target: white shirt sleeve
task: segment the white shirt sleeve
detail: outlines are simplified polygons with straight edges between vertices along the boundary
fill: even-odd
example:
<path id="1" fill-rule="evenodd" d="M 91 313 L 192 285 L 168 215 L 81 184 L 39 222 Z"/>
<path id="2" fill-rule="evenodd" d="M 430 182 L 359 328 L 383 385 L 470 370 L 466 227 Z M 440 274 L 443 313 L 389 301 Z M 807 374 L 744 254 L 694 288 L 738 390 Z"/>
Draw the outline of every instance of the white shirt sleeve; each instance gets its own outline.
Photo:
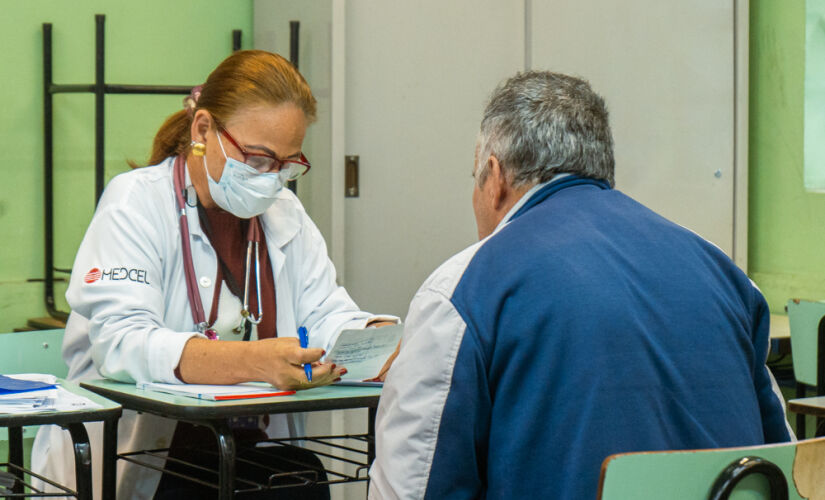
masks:
<path id="1" fill-rule="evenodd" d="M 126 382 L 147 381 L 181 383 L 174 374 L 186 342 L 198 332 L 176 332 L 164 326 L 163 265 L 169 265 L 162 225 L 148 220 L 139 209 L 122 201 L 131 195 L 129 184 L 116 178 L 110 183 L 78 251 L 67 296 L 70 308 L 89 320 L 89 337 L 93 362 L 102 376 Z M 180 314 L 189 314 L 189 310 L 182 310 Z"/>

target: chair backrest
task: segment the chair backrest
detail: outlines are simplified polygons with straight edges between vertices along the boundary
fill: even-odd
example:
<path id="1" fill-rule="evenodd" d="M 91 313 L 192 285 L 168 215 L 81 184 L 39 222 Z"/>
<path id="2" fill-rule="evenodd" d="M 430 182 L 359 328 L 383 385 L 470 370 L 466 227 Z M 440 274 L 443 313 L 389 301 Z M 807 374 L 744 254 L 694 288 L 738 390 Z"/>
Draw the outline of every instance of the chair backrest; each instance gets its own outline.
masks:
<path id="1" fill-rule="evenodd" d="M 726 499 L 825 499 L 825 475 L 822 471 L 825 464 L 825 437 L 797 442 L 748 447 L 695 450 L 631 453 L 611 455 L 602 464 L 598 499 L 604 500 L 628 500 L 666 498 L 671 500 Z"/>
<path id="2" fill-rule="evenodd" d="M 47 373 L 63 378 L 68 374 L 68 368 L 62 358 L 61 351 L 64 329 L 5 333 L 0 333 L 0 374 L 29 373 Z"/>
<path id="3" fill-rule="evenodd" d="M 786 306 L 788 314 L 789 326 L 791 334 L 791 350 L 793 357 L 793 364 L 794 376 L 798 382 L 817 387 L 818 392 L 825 389 L 819 387 L 819 362 L 818 364 L 820 338 L 825 339 L 821 334 L 825 325 L 822 320 L 825 316 L 825 302 L 820 302 L 796 299 L 790 299 Z"/>

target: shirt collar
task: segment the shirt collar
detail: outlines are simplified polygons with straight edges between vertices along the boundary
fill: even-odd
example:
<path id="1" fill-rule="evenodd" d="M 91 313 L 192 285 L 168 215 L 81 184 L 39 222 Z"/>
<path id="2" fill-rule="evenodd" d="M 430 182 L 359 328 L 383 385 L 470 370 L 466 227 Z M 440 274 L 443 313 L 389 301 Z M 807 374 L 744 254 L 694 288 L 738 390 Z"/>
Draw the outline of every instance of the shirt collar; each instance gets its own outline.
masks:
<path id="1" fill-rule="evenodd" d="M 537 184 L 527 191 L 508 212 L 492 233 L 495 234 L 508 224 L 510 220 L 524 204 L 526 204 L 533 195 L 547 185 L 570 175 L 569 173 L 559 173 L 550 180 L 546 182 Z"/>

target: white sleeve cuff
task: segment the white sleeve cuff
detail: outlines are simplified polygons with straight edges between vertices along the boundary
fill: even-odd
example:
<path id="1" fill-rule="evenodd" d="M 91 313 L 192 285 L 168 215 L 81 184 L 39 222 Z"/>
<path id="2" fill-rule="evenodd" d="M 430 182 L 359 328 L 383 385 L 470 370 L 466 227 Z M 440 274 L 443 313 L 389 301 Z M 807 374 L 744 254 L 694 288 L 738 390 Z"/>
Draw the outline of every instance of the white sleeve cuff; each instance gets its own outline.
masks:
<path id="1" fill-rule="evenodd" d="M 149 368 L 149 374 L 153 382 L 179 384 L 183 383 L 175 376 L 175 370 L 179 365 L 184 347 L 190 338 L 196 337 L 207 338 L 202 334 L 195 332 L 177 332 L 162 328 L 149 337 L 147 344 L 147 352 Z"/>

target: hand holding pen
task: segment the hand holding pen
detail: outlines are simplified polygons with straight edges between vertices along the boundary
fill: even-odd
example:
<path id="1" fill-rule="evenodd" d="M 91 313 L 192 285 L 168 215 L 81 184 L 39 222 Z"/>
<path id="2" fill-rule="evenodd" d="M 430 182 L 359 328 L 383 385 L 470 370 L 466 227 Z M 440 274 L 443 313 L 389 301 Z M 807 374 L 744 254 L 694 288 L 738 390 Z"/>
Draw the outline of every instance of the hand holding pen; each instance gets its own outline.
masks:
<path id="1" fill-rule="evenodd" d="M 223 349 L 238 353 L 233 358 L 234 364 L 225 368 L 233 376 L 232 369 L 241 372 L 242 378 L 229 378 L 223 383 L 228 384 L 250 381 L 260 381 L 268 383 L 281 390 L 303 389 L 330 384 L 347 372 L 346 368 L 330 363 L 322 363 L 321 358 L 325 355 L 325 351 L 319 347 L 302 348 L 300 340 L 296 334 L 290 337 L 276 337 L 246 342 L 226 342 L 227 346 L 217 345 Z M 189 343 L 196 342 L 210 348 L 220 343 L 200 338 L 192 338 Z M 312 382 L 308 381 L 306 369 L 312 369 Z M 185 377 L 186 372 L 184 366 L 181 370 Z M 204 379 L 194 379 L 189 383 L 199 383 L 194 381 Z M 242 363 L 236 361 L 243 359 Z"/>

